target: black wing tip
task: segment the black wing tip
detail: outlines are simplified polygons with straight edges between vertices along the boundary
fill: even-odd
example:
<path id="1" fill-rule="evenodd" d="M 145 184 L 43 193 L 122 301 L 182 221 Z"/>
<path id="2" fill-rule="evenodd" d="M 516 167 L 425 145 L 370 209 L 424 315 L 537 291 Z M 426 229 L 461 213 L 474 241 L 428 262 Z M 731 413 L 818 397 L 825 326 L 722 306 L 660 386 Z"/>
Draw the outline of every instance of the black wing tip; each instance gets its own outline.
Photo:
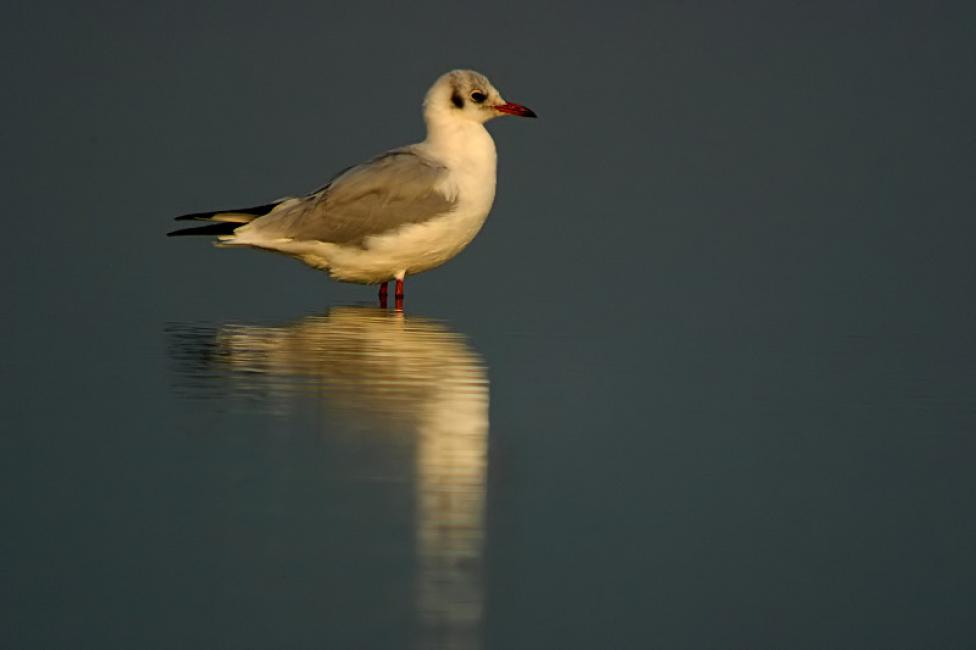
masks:
<path id="1" fill-rule="evenodd" d="M 186 214 L 178 216 L 173 219 L 176 221 L 200 220 L 206 218 L 206 216 L 216 214 L 215 212 L 213 213 L 200 213 Z"/>
<path id="2" fill-rule="evenodd" d="M 166 237 L 197 236 L 210 236 L 229 235 L 244 224 L 229 222 L 218 222 L 207 225 L 176 230 L 166 233 Z"/>
<path id="3" fill-rule="evenodd" d="M 281 201 L 276 201 L 271 203 L 246 208 L 218 210 L 186 214 L 175 217 L 175 221 L 207 220 L 218 214 L 242 214 L 254 216 L 262 216 L 272 211 Z"/>

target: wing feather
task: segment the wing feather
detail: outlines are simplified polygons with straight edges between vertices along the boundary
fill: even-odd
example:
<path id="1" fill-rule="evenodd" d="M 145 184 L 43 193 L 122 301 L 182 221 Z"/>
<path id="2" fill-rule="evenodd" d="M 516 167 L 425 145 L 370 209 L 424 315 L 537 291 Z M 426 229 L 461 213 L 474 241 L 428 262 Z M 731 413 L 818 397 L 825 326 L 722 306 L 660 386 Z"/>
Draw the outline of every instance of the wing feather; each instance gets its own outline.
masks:
<path id="1" fill-rule="evenodd" d="M 321 241 L 339 244 L 360 245 L 370 236 L 391 232 L 408 224 L 422 223 L 451 211 L 456 205 L 456 199 L 447 197 L 440 188 L 448 169 L 411 148 L 388 152 L 368 162 L 345 171 L 320 190 L 305 197 L 284 201 L 268 214 L 239 229 L 237 234 L 267 238 L 284 238 L 299 241 Z"/>

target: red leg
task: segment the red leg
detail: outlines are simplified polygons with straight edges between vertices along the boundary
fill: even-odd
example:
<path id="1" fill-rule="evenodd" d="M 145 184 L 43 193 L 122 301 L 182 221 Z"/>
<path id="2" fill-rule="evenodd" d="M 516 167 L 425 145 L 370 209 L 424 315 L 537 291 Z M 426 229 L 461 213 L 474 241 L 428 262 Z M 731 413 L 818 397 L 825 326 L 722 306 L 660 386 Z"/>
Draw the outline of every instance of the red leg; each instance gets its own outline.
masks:
<path id="1" fill-rule="evenodd" d="M 388 282 L 384 282 L 380 284 L 378 295 L 379 302 L 380 308 L 387 308 L 388 288 Z"/>
<path id="2" fill-rule="evenodd" d="M 396 279 L 395 292 L 395 306 L 397 310 L 403 310 L 404 288 L 404 279 Z"/>

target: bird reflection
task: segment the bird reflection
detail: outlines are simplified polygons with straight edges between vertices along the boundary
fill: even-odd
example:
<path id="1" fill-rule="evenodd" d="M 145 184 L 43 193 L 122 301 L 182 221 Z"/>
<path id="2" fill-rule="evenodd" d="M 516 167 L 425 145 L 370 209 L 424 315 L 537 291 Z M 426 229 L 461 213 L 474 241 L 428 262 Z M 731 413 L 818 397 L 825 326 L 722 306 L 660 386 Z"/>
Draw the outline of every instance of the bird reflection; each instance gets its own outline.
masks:
<path id="1" fill-rule="evenodd" d="M 374 308 L 334 307 L 326 316 L 307 317 L 285 326 L 224 325 L 217 329 L 184 328 L 176 334 L 182 342 L 174 352 L 176 358 L 195 378 L 227 374 L 236 392 L 269 401 L 279 411 L 298 400 L 312 398 L 341 413 L 368 424 L 371 430 L 408 430 L 416 436 L 416 470 L 417 608 L 422 647 L 477 648 L 483 612 L 483 540 L 489 393 L 484 363 L 460 335 L 434 321 Z M 200 386 L 192 386 L 193 393 L 200 396 Z"/>

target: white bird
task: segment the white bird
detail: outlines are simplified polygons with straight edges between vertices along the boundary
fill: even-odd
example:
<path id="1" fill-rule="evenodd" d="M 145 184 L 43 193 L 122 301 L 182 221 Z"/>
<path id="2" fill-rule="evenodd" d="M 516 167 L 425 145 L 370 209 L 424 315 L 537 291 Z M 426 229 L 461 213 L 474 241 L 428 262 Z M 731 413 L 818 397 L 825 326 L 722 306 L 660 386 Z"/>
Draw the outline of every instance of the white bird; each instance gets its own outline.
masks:
<path id="1" fill-rule="evenodd" d="M 302 197 L 290 197 L 257 207 L 189 214 L 176 219 L 216 222 L 210 225 L 173 231 L 168 235 L 216 235 L 218 247 L 252 247 L 290 255 L 340 281 L 379 285 L 380 304 L 386 304 L 388 282 L 395 279 L 397 306 L 402 307 L 404 277 L 437 267 L 454 257 L 471 242 L 484 223 L 495 197 L 497 156 L 494 142 L 483 124 L 500 115 L 537 117 L 533 110 L 505 100 L 484 75 L 471 70 L 455 70 L 442 75 L 428 91 L 423 104 L 427 135 L 423 142 L 388 151 L 367 162 L 342 171 L 322 188 Z"/>

